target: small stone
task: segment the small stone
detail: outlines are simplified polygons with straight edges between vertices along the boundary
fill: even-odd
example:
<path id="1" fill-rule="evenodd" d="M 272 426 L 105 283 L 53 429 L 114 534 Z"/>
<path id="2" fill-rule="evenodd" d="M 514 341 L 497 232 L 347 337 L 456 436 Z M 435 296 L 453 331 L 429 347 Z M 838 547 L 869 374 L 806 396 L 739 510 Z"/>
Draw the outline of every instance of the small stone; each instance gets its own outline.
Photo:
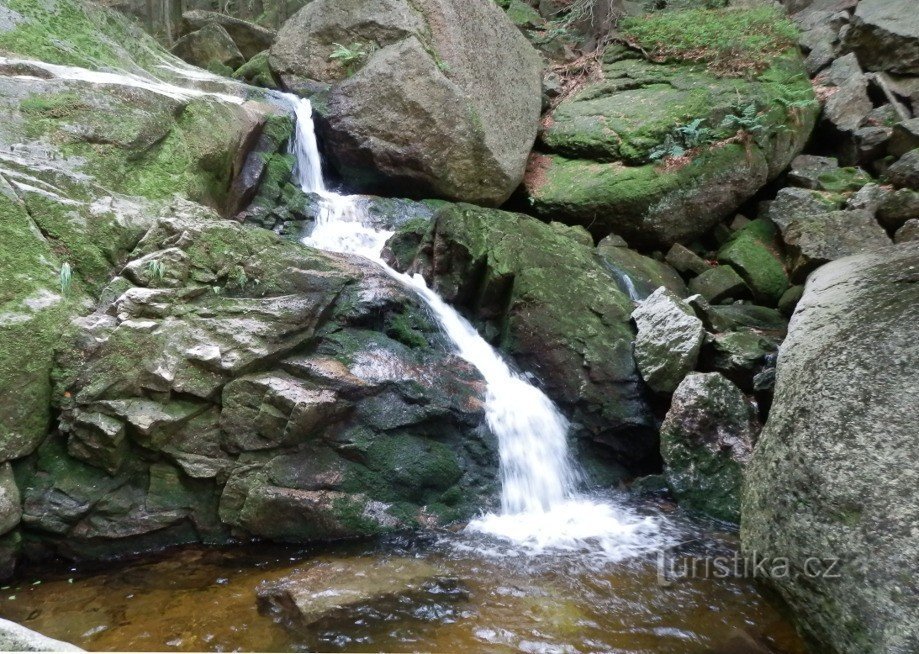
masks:
<path id="1" fill-rule="evenodd" d="M 6 534 L 18 526 L 22 516 L 22 505 L 19 490 L 14 477 L 12 467 L 8 461 L 0 465 L 0 535 Z"/>
<path id="2" fill-rule="evenodd" d="M 847 200 L 845 204 L 845 209 L 860 210 L 864 210 L 875 214 L 891 192 L 889 188 L 873 183 L 864 186 Z"/>
<path id="3" fill-rule="evenodd" d="M 919 190 L 919 147 L 906 153 L 895 163 L 888 168 L 885 175 L 887 181 L 897 187 Z"/>
<path id="4" fill-rule="evenodd" d="M 868 126 L 857 129 L 853 134 L 854 150 L 849 156 L 857 163 L 867 165 L 877 159 L 882 158 L 885 154 L 892 131 L 890 127 Z"/>
<path id="5" fill-rule="evenodd" d="M 638 330 L 635 342 L 635 358 L 641 375 L 650 388 L 658 392 L 669 393 L 676 389 L 680 382 L 695 366 L 705 334 L 702 321 L 695 316 L 691 308 L 676 295 L 661 287 L 640 304 L 632 315 Z"/>
<path id="6" fill-rule="evenodd" d="M 667 253 L 665 261 L 671 266 L 684 275 L 699 275 L 711 269 L 712 265 L 710 264 L 701 257 L 686 247 L 678 243 L 673 245 Z"/>
<path id="7" fill-rule="evenodd" d="M 783 230 L 794 220 L 814 214 L 841 209 L 842 202 L 817 191 L 794 187 L 785 187 L 780 190 L 775 199 L 769 204 L 768 215 L 770 220 Z"/>
<path id="8" fill-rule="evenodd" d="M 735 216 L 730 225 L 730 229 L 735 232 L 740 230 L 750 223 L 750 219 L 745 216 L 739 214 Z"/>
<path id="9" fill-rule="evenodd" d="M 919 147 L 919 117 L 903 121 L 894 125 L 887 149 L 888 154 L 896 157 L 900 157 L 910 151 Z"/>
<path id="10" fill-rule="evenodd" d="M 754 391 L 753 382 L 754 376 L 762 369 L 766 356 L 778 349 L 778 340 L 768 338 L 750 328 L 716 335 L 711 339 L 711 345 L 706 347 L 707 352 L 703 358 L 706 369 L 711 369 L 721 373 L 745 391 L 750 392 Z"/>
<path id="11" fill-rule="evenodd" d="M 99 413 L 78 411 L 68 441 L 68 453 L 75 458 L 98 467 L 112 474 L 120 468 L 128 452 L 125 426 L 123 422 L 113 417 Z"/>
<path id="12" fill-rule="evenodd" d="M 851 20 L 851 29 L 844 35 L 843 44 L 844 50 L 853 52 L 868 70 L 883 71 L 912 75 L 919 75 L 919 20 L 916 15 L 916 8 L 914 0 L 861 0 Z"/>
<path id="13" fill-rule="evenodd" d="M 790 287 L 781 297 L 778 304 L 778 308 L 785 316 L 791 316 L 802 296 L 805 288 L 803 284 Z"/>
<path id="14" fill-rule="evenodd" d="M 888 193 L 884 196 L 877 209 L 876 216 L 881 225 L 890 230 L 897 230 L 910 220 L 919 217 L 919 192 L 904 188 Z"/>
<path id="15" fill-rule="evenodd" d="M 690 281 L 689 286 L 690 292 L 699 294 L 712 303 L 718 303 L 728 299 L 752 299 L 752 294 L 750 289 L 739 274 L 730 266 L 723 265 L 712 268 Z"/>
<path id="16" fill-rule="evenodd" d="M 786 249 L 790 256 L 791 279 L 796 282 L 802 282 L 810 272 L 827 262 L 859 253 L 869 251 L 891 245 L 891 239 L 870 212 L 862 210 L 828 212 L 814 215 L 794 221 L 782 230 Z"/>
<path id="17" fill-rule="evenodd" d="M 826 99 L 823 117 L 839 132 L 851 134 L 860 126 L 865 118 L 873 109 L 873 105 L 868 95 L 868 80 L 862 71 L 854 54 L 849 54 L 834 61 L 828 70 L 821 74 L 820 79 L 836 87 L 835 92 Z"/>
<path id="18" fill-rule="evenodd" d="M 598 246 L 596 250 L 600 259 L 619 282 L 622 289 L 634 300 L 643 300 L 661 285 L 680 297 L 684 297 L 687 293 L 686 285 L 678 273 L 666 263 L 661 262 L 624 247 L 616 246 L 604 239 Z"/>
<path id="19" fill-rule="evenodd" d="M 750 229 L 739 233 L 718 251 L 718 263 L 729 265 L 737 271 L 752 291 L 755 299 L 762 303 L 776 304 L 789 285 L 788 276 L 781 260 L 776 252 L 754 234 L 755 230 Z M 758 221 L 770 228 L 774 235 L 776 227 L 767 221 Z M 755 227 L 759 225 L 749 224 Z"/>
<path id="20" fill-rule="evenodd" d="M 849 191 L 856 191 L 871 181 L 870 176 L 859 168 L 851 167 L 839 167 L 837 160 L 833 158 L 808 155 L 801 155 L 793 160 L 791 170 L 788 176 L 789 183 L 795 186 L 808 189 L 836 193 L 841 193 Z"/>
<path id="21" fill-rule="evenodd" d="M 910 219 L 895 233 L 894 242 L 898 244 L 902 243 L 919 241 L 919 219 Z"/>

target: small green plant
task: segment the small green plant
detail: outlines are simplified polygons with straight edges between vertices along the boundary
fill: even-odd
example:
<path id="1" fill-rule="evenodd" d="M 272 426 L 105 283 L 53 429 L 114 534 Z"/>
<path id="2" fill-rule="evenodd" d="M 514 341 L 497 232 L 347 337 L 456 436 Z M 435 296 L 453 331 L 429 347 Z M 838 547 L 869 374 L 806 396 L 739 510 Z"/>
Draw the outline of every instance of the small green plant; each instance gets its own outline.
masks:
<path id="1" fill-rule="evenodd" d="M 62 294 L 66 295 L 71 287 L 72 281 L 72 269 L 69 263 L 65 262 L 61 267 L 59 273 L 59 280 Z"/>
<path id="2" fill-rule="evenodd" d="M 234 270 L 234 282 L 238 288 L 244 288 L 249 281 L 248 275 L 245 270 L 242 266 L 236 266 Z"/>
<path id="3" fill-rule="evenodd" d="M 649 158 L 653 161 L 669 158 L 683 157 L 689 151 L 711 143 L 714 137 L 713 129 L 703 126 L 706 119 L 698 118 L 686 124 L 675 128 L 666 136 L 663 142 L 650 151 Z"/>
<path id="4" fill-rule="evenodd" d="M 770 97 L 773 102 L 785 108 L 795 124 L 800 125 L 805 111 L 817 109 L 819 104 L 807 79 L 803 74 L 790 75 L 778 69 L 773 68 L 766 71 L 760 76 L 760 81 L 764 83 Z"/>
<path id="5" fill-rule="evenodd" d="M 682 141 L 685 146 L 690 149 L 699 147 L 711 141 L 712 135 L 712 130 L 703 126 L 705 119 L 698 118 L 685 125 L 677 127 L 675 131 L 677 135 Z"/>
<path id="6" fill-rule="evenodd" d="M 147 262 L 147 272 L 152 278 L 158 281 L 162 281 L 166 275 L 166 267 L 164 263 L 156 259 Z"/>
<path id="7" fill-rule="evenodd" d="M 676 140 L 672 134 L 668 134 L 663 142 L 651 150 L 648 157 L 653 161 L 658 161 L 663 159 L 683 157 L 686 153 L 686 149 Z"/>
<path id="8" fill-rule="evenodd" d="M 329 56 L 329 60 L 338 62 L 344 67 L 349 76 L 356 72 L 357 66 L 367 58 L 372 53 L 373 48 L 360 43 L 352 43 L 349 47 L 338 43 L 334 43 L 335 49 Z"/>
<path id="9" fill-rule="evenodd" d="M 731 130 L 742 132 L 756 141 L 757 141 L 767 134 L 768 127 L 766 120 L 766 114 L 760 111 L 755 103 L 751 103 L 741 108 L 736 109 L 734 113 L 728 114 L 722 121 L 720 127 Z"/>

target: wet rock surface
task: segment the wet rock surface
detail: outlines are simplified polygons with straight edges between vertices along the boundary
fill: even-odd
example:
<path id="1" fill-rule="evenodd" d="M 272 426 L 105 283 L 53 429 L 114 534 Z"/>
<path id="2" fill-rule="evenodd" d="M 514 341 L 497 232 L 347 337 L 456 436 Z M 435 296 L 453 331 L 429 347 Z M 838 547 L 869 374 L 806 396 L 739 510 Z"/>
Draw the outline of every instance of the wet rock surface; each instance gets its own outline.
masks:
<path id="1" fill-rule="evenodd" d="M 460 205 L 439 210 L 427 224 L 405 226 L 388 244 L 390 262 L 424 276 L 435 290 L 466 313 L 485 336 L 541 382 L 549 396 L 573 415 L 576 432 L 609 445 L 622 461 L 640 463 L 655 448 L 644 385 L 637 371 L 630 347 L 635 334 L 629 320 L 634 304 L 620 289 L 615 276 L 580 237 L 582 230 L 560 230 L 527 216 Z"/>

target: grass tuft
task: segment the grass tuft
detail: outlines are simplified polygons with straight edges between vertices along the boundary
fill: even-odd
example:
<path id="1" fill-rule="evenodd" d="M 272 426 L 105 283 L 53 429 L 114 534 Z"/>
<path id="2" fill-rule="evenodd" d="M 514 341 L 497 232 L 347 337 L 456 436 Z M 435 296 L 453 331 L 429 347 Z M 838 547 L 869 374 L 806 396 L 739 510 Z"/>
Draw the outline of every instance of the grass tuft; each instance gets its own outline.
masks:
<path id="1" fill-rule="evenodd" d="M 772 59 L 796 45 L 798 33 L 793 23 L 779 10 L 772 7 L 750 8 L 694 9 L 685 11 L 663 12 L 623 19 L 620 23 L 620 37 L 632 47 L 640 49 L 654 61 L 677 60 L 704 63 L 714 73 L 725 76 L 740 76 L 759 73 L 768 68 Z"/>

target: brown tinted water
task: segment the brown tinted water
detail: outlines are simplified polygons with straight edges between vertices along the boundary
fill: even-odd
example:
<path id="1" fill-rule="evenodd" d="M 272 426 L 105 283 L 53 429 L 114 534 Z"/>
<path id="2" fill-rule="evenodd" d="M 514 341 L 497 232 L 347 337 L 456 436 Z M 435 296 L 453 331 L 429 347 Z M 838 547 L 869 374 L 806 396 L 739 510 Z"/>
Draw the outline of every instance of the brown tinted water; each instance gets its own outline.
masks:
<path id="1" fill-rule="evenodd" d="M 89 650 L 168 651 L 420 651 L 696 653 L 711 652 L 803 654 L 806 650 L 786 619 L 749 579 L 686 578 L 666 587 L 658 583 L 657 557 L 645 555 L 610 564 L 573 555 L 527 556 L 478 537 L 444 534 L 436 537 L 308 551 L 256 545 L 227 551 L 189 549 L 94 571 L 64 570 L 43 576 L 34 570 L 0 594 L 0 615 L 57 639 L 67 640 Z M 257 611 L 256 592 L 258 586 L 320 565 L 352 570 L 360 578 L 367 565 L 396 564 L 408 558 L 422 559 L 455 585 L 433 584 L 420 594 L 372 599 L 293 632 Z M 731 554 L 736 544 L 734 534 L 710 525 L 705 529 L 686 523 L 680 527 L 692 543 L 678 550 L 683 557 Z"/>

